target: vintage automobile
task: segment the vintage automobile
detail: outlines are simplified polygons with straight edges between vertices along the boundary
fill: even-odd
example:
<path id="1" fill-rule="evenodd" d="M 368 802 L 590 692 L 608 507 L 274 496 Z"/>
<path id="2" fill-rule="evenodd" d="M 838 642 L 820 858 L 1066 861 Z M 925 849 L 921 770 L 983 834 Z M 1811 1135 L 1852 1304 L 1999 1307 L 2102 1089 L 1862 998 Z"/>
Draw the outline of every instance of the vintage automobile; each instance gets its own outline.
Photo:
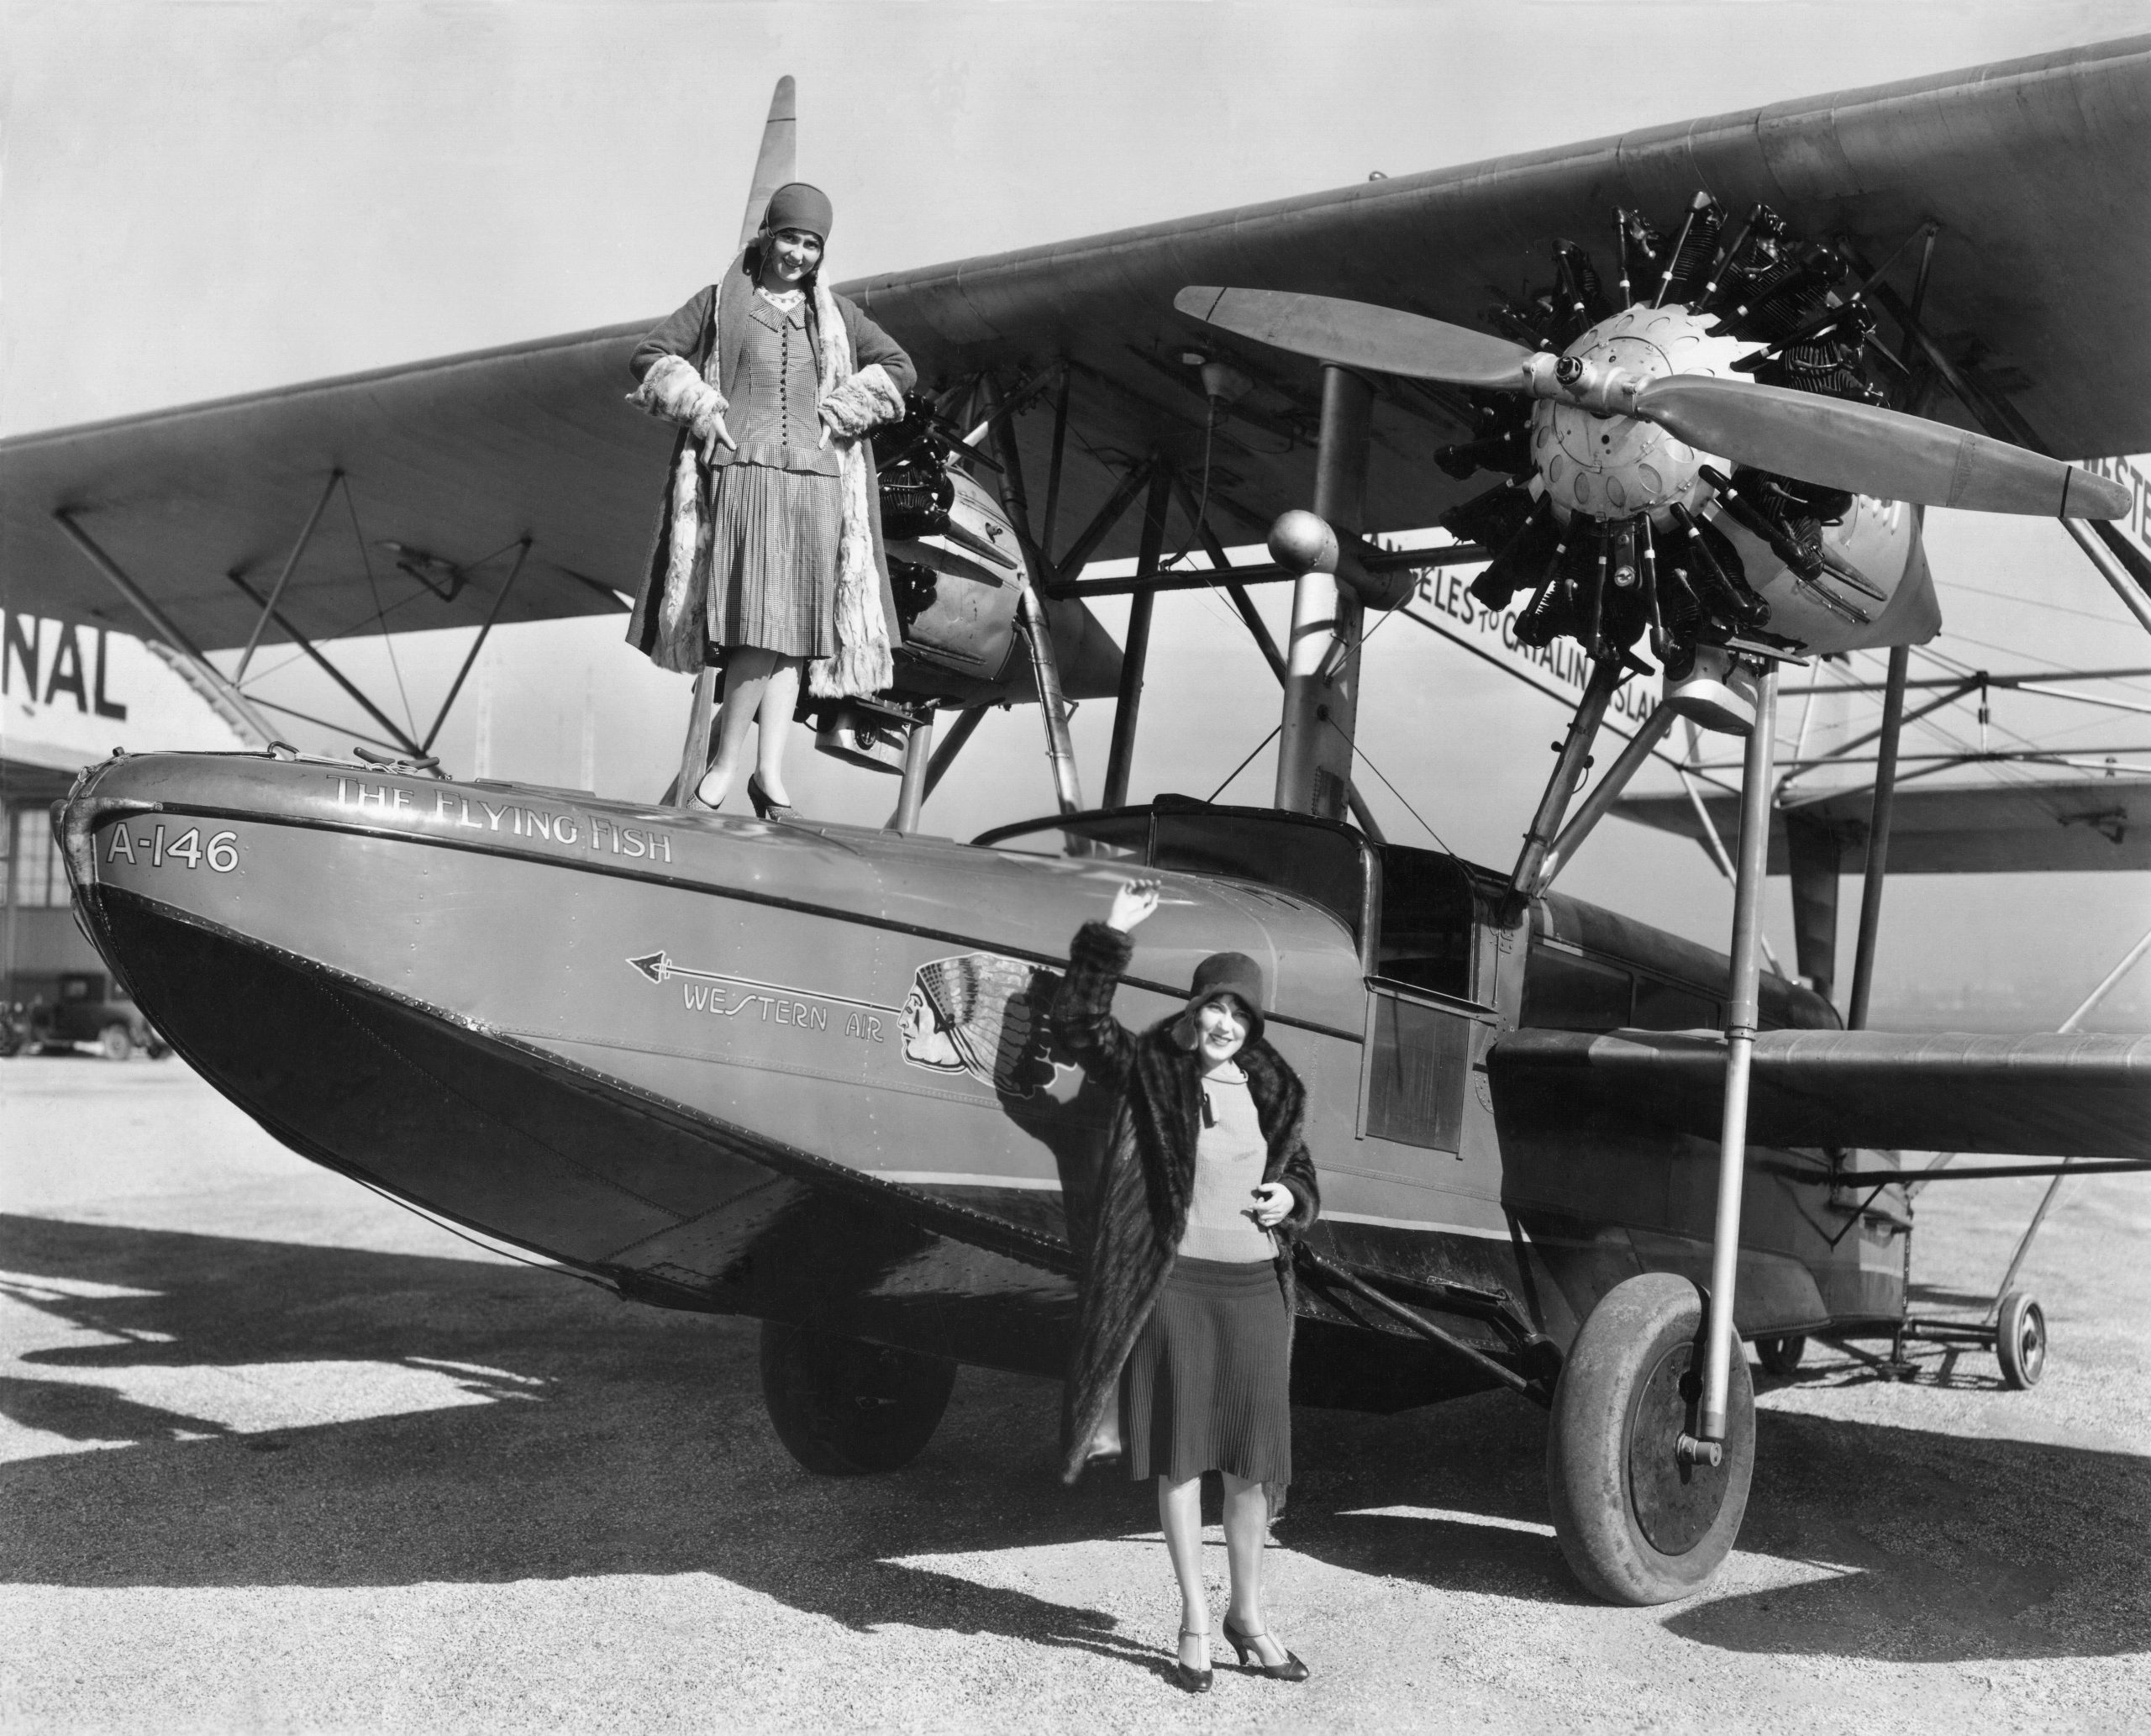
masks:
<path id="1" fill-rule="evenodd" d="M 171 1050 L 132 999 L 124 986 L 100 971 L 63 973 L 58 980 L 55 1002 L 31 1009 L 28 1018 L 27 1045 L 39 1053 L 60 1053 L 84 1047 L 93 1048 L 108 1059 L 124 1061 L 140 1050 L 155 1060 L 167 1057 Z"/>

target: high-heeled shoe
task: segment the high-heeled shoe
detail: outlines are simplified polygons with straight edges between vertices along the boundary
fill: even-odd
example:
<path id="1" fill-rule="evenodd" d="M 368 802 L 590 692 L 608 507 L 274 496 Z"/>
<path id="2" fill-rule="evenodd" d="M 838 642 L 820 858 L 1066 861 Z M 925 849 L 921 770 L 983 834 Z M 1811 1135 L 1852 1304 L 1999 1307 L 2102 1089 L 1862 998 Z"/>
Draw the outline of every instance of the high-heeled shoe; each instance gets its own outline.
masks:
<path id="1" fill-rule="evenodd" d="M 1174 1665 L 1174 1680 L 1180 1687 L 1191 1693 L 1205 1693 L 1211 1691 L 1214 1678 L 1214 1669 L 1206 1666 L 1199 1670 L 1181 1661 L 1176 1655 Z M 1182 1628 L 1180 1636 L 1182 1640 L 1191 1637 L 1207 1638 L 1207 1630 L 1190 1630 Z"/>
<path id="2" fill-rule="evenodd" d="M 1256 1660 L 1254 1667 L 1269 1679 L 1292 1683 L 1307 1680 L 1312 1673 L 1302 1660 L 1288 1649 L 1283 1663 L 1272 1665 L 1264 1661 L 1255 1643 L 1268 1637 L 1266 1633 L 1249 1634 L 1240 1632 L 1228 1617 L 1222 1623 L 1223 1635 L 1233 1648 L 1240 1667 L 1248 1668 L 1250 1653 Z"/>
<path id="3" fill-rule="evenodd" d="M 777 802 L 770 797 L 760 781 L 758 775 L 750 774 L 746 787 L 749 798 L 758 818 L 765 819 L 788 820 L 793 817 L 795 811 L 792 804 Z"/>

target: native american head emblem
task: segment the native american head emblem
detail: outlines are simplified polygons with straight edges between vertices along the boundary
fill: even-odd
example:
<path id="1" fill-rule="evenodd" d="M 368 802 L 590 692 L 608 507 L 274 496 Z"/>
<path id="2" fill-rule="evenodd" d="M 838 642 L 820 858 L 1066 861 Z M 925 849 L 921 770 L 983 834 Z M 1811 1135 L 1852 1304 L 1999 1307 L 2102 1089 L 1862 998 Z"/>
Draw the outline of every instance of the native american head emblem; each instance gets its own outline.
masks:
<path id="1" fill-rule="evenodd" d="M 902 1008 L 901 1024 L 903 1058 L 912 1065 L 949 1073 L 968 1072 L 1006 1096 L 1028 1097 L 1053 1078 L 1045 1012 L 1059 980 L 1055 972 L 1025 961 L 988 953 L 970 953 L 929 961 L 918 968 Z"/>

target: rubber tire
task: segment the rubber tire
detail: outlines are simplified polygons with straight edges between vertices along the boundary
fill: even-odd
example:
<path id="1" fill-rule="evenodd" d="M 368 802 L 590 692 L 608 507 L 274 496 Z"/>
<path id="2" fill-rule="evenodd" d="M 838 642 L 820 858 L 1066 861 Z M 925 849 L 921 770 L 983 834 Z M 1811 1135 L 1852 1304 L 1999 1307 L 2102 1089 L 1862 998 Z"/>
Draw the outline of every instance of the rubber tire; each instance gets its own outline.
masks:
<path id="1" fill-rule="evenodd" d="M 107 1060 L 124 1062 L 132 1057 L 134 1047 L 132 1034 L 125 1024 L 115 1022 L 103 1028 L 99 1034 L 99 1044 L 102 1053 Z"/>
<path id="2" fill-rule="evenodd" d="M 1804 1334 L 1757 1338 L 1754 1342 L 1761 1366 L 1766 1373 L 1778 1378 L 1787 1378 L 1796 1373 L 1803 1357 L 1807 1339 Z"/>
<path id="3" fill-rule="evenodd" d="M 2047 1358 L 2048 1334 L 2042 1307 L 2030 1292 L 2012 1291 L 2003 1298 L 1998 1310 L 1996 1351 L 2005 1385 L 2012 1390 L 2027 1390 L 2038 1384 L 2043 1376 Z"/>
<path id="4" fill-rule="evenodd" d="M 1700 1413 L 1700 1394 L 1639 1416 L 1646 1394 L 1665 1389 L 1651 1378 L 1675 1355 L 1699 1374 L 1701 1302 L 1695 1285 L 1670 1273 L 1649 1273 L 1626 1280 L 1598 1301 L 1569 1350 L 1555 1390 L 1547 1451 L 1547 1482 L 1557 1539 L 1571 1570 L 1586 1591 L 1612 1603 L 1631 1606 L 1659 1605 L 1701 1591 L 1734 1544 L 1748 1499 L 1755 1456 L 1753 1389 L 1744 1356 L 1736 1341 L 1731 1362 L 1724 1458 L 1716 1471 L 1700 1468 L 1679 1478 L 1685 1487 L 1706 1476 L 1718 1488 L 1716 1506 L 1691 1509 L 1709 1518 L 1699 1536 L 1676 1554 L 1660 1550 L 1639 1523 L 1630 1472 L 1631 1441 L 1639 1425 L 1665 1439 L 1670 1461 L 1670 1432 L 1695 1429 Z"/>
<path id="5" fill-rule="evenodd" d="M 802 1468 L 819 1475 L 840 1476 L 882 1474 L 903 1468 L 926 1447 L 946 1409 L 957 1369 L 953 1361 L 765 1320 L 761 1331 L 760 1362 L 765 1406 L 779 1439 Z"/>

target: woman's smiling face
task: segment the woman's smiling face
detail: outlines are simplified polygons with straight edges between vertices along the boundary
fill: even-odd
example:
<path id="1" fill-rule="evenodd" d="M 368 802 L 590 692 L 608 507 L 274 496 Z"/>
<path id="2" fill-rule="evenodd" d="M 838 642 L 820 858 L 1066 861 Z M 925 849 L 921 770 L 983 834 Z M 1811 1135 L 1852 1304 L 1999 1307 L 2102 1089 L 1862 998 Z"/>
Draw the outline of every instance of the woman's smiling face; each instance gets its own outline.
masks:
<path id="1" fill-rule="evenodd" d="M 818 266 L 823 251 L 822 239 L 810 232 L 790 228 L 776 230 L 767 237 L 762 276 L 765 285 L 785 288 L 798 287 L 802 280 Z"/>
<path id="2" fill-rule="evenodd" d="M 1229 1062 L 1244 1045 L 1249 1037 L 1249 1022 L 1236 997 L 1221 995 L 1203 1003 L 1192 1016 L 1196 1050 L 1207 1065 L 1214 1067 Z"/>

